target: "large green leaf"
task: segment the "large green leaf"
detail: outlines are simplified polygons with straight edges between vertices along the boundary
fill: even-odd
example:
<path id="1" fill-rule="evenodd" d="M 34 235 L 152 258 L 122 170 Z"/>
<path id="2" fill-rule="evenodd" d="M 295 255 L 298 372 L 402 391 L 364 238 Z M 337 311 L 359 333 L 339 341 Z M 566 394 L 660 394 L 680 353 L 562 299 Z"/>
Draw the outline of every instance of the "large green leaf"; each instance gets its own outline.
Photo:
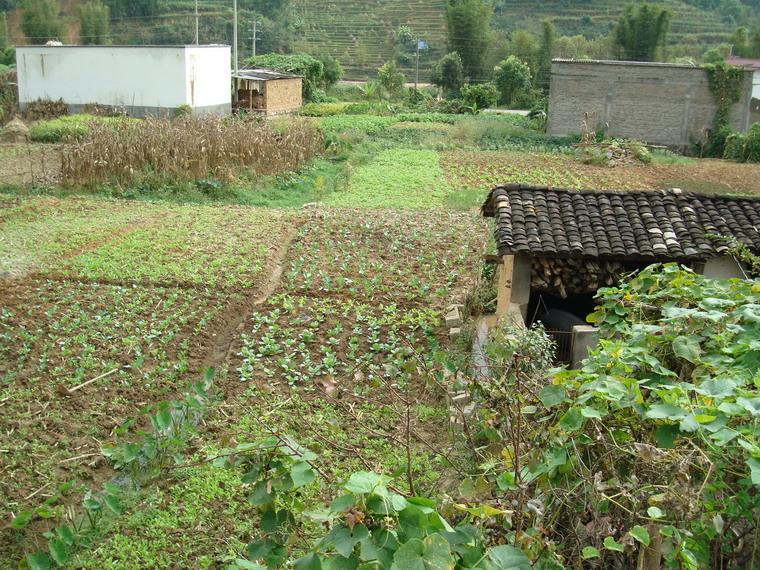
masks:
<path id="1" fill-rule="evenodd" d="M 600 557 L 600 551 L 596 548 L 591 546 L 587 546 L 582 549 L 582 560 L 586 560 Z"/>
<path id="2" fill-rule="evenodd" d="M 559 425 L 561 428 L 569 432 L 576 431 L 582 427 L 584 420 L 584 418 L 580 408 L 573 407 L 564 414 L 560 420 Z"/>
<path id="3" fill-rule="evenodd" d="M 493 570 L 530 570 L 531 566 L 530 561 L 524 553 L 515 547 L 507 545 L 502 545 L 493 548 L 488 551 L 488 557 L 492 564 Z"/>
<path id="4" fill-rule="evenodd" d="M 687 412 L 681 408 L 672 404 L 654 404 L 646 411 L 645 416 L 650 419 L 659 419 L 680 420 L 687 416 Z"/>
<path id="5" fill-rule="evenodd" d="M 455 562 L 450 550 L 450 546 L 447 540 L 439 534 L 434 534 L 422 539 L 412 539 L 401 546 L 394 556 L 391 570 L 453 570 Z"/>
<path id="6" fill-rule="evenodd" d="M 384 487 L 388 479 L 383 476 L 372 472 L 363 471 L 361 472 L 353 473 L 345 485 L 345 489 L 351 492 L 365 494 L 376 492 L 380 488 L 384 488 Z"/>
<path id="7" fill-rule="evenodd" d="M 351 529 L 342 525 L 333 528 L 327 538 L 328 542 L 333 546 L 338 553 L 347 558 L 351 555 L 356 544 L 367 538 L 369 535 L 368 529 L 363 525 L 356 525 Z"/>
<path id="8" fill-rule="evenodd" d="M 615 541 L 613 537 L 609 536 L 603 540 L 604 547 L 608 550 L 619 552 L 624 552 L 624 545 L 619 543 Z"/>
<path id="9" fill-rule="evenodd" d="M 312 553 L 299 559 L 294 562 L 294 570 L 322 570 L 322 565 L 320 559 L 316 554 Z"/>
<path id="10" fill-rule="evenodd" d="M 737 398 L 736 403 L 743 407 L 747 411 L 754 416 L 760 416 L 760 397 L 750 398 Z"/>
<path id="11" fill-rule="evenodd" d="M 760 459 L 752 457 L 747 460 L 747 464 L 750 468 L 751 474 L 751 479 L 754 485 L 760 487 Z"/>
<path id="12" fill-rule="evenodd" d="M 155 415 L 156 420 L 156 424 L 159 429 L 166 431 L 171 427 L 172 423 L 172 416 L 171 411 L 167 410 L 161 410 Z"/>
<path id="13" fill-rule="evenodd" d="M 672 344 L 673 350 L 676 356 L 678 356 L 692 363 L 697 364 L 699 361 L 701 353 L 700 338 L 692 335 L 688 336 L 680 336 L 675 339 Z"/>
<path id="14" fill-rule="evenodd" d="M 647 529 L 639 525 L 635 525 L 628 533 L 636 540 L 648 547 L 651 541 L 649 533 Z"/>
<path id="15" fill-rule="evenodd" d="M 545 407 L 550 408 L 563 402 L 567 396 L 564 387 L 555 385 L 548 385 L 541 390 L 538 397 Z"/>
<path id="16" fill-rule="evenodd" d="M 50 539 L 48 542 L 48 549 L 53 560 L 59 565 L 63 566 L 69 558 L 70 554 L 69 549 L 63 541 L 58 539 Z"/>
<path id="17" fill-rule="evenodd" d="M 301 462 L 292 467 L 290 472 L 291 478 L 293 482 L 294 488 L 298 488 L 312 482 L 316 477 L 315 473 L 309 463 Z"/>
<path id="18" fill-rule="evenodd" d="M 50 570 L 51 566 L 51 561 L 47 554 L 41 551 L 39 551 L 33 554 L 27 554 L 25 558 L 27 564 L 31 570 Z"/>

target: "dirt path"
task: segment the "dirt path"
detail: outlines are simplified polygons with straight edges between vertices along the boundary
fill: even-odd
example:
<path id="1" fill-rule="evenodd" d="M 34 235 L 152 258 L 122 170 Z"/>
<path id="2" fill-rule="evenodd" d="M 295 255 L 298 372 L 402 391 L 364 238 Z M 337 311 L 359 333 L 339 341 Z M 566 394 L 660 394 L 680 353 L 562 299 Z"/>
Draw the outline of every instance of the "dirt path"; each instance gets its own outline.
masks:
<path id="1" fill-rule="evenodd" d="M 279 286 L 291 243 L 296 237 L 301 224 L 292 227 L 286 236 L 270 266 L 270 276 L 262 288 L 247 295 L 241 300 L 232 302 L 229 307 L 212 322 L 209 326 L 213 340 L 206 357 L 196 369 L 200 372 L 212 368 L 216 370 L 230 359 L 235 343 L 240 337 L 246 322 L 251 316 L 253 311 L 264 304 Z"/>

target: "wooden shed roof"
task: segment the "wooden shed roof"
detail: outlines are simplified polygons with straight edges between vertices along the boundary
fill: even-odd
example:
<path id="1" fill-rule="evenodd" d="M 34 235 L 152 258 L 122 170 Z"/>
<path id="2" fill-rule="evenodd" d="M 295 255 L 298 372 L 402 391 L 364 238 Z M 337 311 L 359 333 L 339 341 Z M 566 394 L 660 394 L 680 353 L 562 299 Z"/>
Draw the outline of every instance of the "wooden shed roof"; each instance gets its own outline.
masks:
<path id="1" fill-rule="evenodd" d="M 677 190 L 638 192 L 606 191 L 582 191 L 520 185 L 498 186 L 492 190 L 482 208 L 483 215 L 495 218 L 495 237 L 500 255 L 522 253 L 545 257 L 574 257 L 639 260 L 643 261 L 702 260 L 725 253 L 728 248 L 725 242 L 710 236 L 718 235 L 734 237 L 756 252 L 760 252 L 760 199 L 752 197 L 734 197 L 688 193 Z"/>

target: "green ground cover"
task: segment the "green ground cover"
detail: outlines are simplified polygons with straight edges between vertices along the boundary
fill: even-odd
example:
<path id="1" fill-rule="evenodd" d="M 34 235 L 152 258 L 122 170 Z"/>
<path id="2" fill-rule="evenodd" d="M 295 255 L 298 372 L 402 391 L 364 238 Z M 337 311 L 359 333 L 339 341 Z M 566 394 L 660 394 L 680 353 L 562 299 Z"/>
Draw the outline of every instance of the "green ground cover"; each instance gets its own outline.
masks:
<path id="1" fill-rule="evenodd" d="M 387 303 L 412 303 L 441 308 L 450 296 L 462 294 L 473 274 L 468 271 L 477 264 L 472 255 L 482 250 L 488 237 L 486 226 L 475 214 L 438 211 L 433 215 L 419 211 L 382 211 L 367 213 L 360 210 L 326 212 L 319 224 L 305 222 L 292 246 L 283 279 L 283 285 L 287 291 L 300 295 L 336 295 L 357 300 Z"/>
<path id="2" fill-rule="evenodd" d="M 3 477 L 0 486 L 0 502 L 15 514 L 29 505 L 28 496 L 44 486 L 48 492 L 68 481 L 75 480 L 79 483 L 97 480 L 105 464 L 99 448 L 113 430 L 134 416 L 140 408 L 175 393 L 188 375 L 192 358 L 197 358 L 204 328 L 221 308 L 222 300 L 181 289 L 141 288 L 56 281 L 37 280 L 6 287 L 0 295 L 0 400 L 3 412 L 0 416 L 0 447 L 3 451 Z M 12 532 L 5 528 L 0 534 L 0 550 L 7 553 L 13 543 Z M 69 390 L 93 379 L 99 379 L 73 392 Z"/>
<path id="3" fill-rule="evenodd" d="M 348 186 L 345 190 L 334 193 L 325 199 L 325 203 L 333 206 L 374 208 L 381 207 L 400 207 L 407 206 L 419 208 L 441 207 L 448 191 L 438 160 L 438 155 L 435 151 L 427 150 L 389 149 L 381 152 L 368 164 L 358 166 L 350 175 Z"/>
<path id="4" fill-rule="evenodd" d="M 474 208 L 495 183 L 515 182 L 574 187 L 644 188 L 692 172 L 724 181 L 746 180 L 742 164 L 664 159 L 653 165 L 610 168 L 586 166 L 569 156 L 571 140 L 551 141 L 525 117 L 402 115 L 337 115 L 316 118 L 328 136 L 326 154 L 297 172 L 265 177 L 239 175 L 180 183 L 158 178 L 124 188 L 100 187 L 87 198 L 50 186 L 6 187 L 0 195 L 0 419 L 0 499 L 15 516 L 31 513 L 28 526 L 0 531 L 0 568 L 14 568 L 25 553 L 56 550 L 65 541 L 68 568 L 251 568 L 239 560 L 261 560 L 260 551 L 245 546 L 270 535 L 252 496 L 253 477 L 233 460 L 217 461 L 223 450 L 256 443 L 273 434 L 292 436 L 318 454 L 321 473 L 298 490 L 297 500 L 309 511 L 334 498 L 353 471 L 373 471 L 387 475 L 393 488 L 442 500 L 468 501 L 483 489 L 481 479 L 459 486 L 476 469 L 448 435 L 449 408 L 441 388 L 443 352 L 451 349 L 442 317 L 449 303 L 463 300 L 481 272 L 491 232 Z M 217 367 L 207 401 L 193 410 L 187 431 L 177 429 L 180 407 L 172 404 L 209 364 Z M 287 546 L 289 556 L 303 555 L 323 532 L 323 522 L 309 522 Z M 119 482 L 120 508 L 110 508 L 98 491 L 105 481 Z M 77 540 L 49 534 L 53 526 L 85 520 Z M 91 525 L 78 504 L 85 495 L 91 507 L 111 514 Z M 59 497 L 56 489 L 68 480 L 75 483 Z M 72 394 L 68 389 L 108 373 Z"/>
<path id="5" fill-rule="evenodd" d="M 5 199 L 5 208 L 0 210 L 5 239 L 0 244 L 0 274 L 21 275 L 32 272 L 81 280 L 123 283 L 130 282 L 189 285 L 214 288 L 253 287 L 265 266 L 271 250 L 285 239 L 287 227 L 295 222 L 285 213 L 240 208 L 143 205 L 134 202 L 79 199 L 67 200 L 36 198 L 27 200 Z"/>

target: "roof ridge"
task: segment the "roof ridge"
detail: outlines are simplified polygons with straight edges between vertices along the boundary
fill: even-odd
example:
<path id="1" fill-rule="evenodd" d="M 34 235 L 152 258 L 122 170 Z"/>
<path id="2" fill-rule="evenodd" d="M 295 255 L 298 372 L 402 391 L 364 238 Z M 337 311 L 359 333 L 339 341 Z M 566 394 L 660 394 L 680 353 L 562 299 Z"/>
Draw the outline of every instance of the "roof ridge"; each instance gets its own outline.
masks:
<path id="1" fill-rule="evenodd" d="M 519 253 L 552 257 L 560 256 L 617 259 L 633 259 L 653 261 L 695 259 L 704 259 L 725 253 L 726 247 L 711 240 L 710 234 L 721 234 L 734 237 L 754 251 L 760 251 L 760 197 L 714 195 L 685 192 L 677 188 L 645 191 L 606 190 L 600 191 L 537 186 L 514 183 L 493 187 L 481 209 L 484 216 L 495 218 L 495 230 L 499 253 L 503 255 Z"/>
<path id="2" fill-rule="evenodd" d="M 489 196 L 495 189 L 515 189 L 570 193 L 575 194 L 610 195 L 634 195 L 638 194 L 653 195 L 675 195 L 685 197 L 694 197 L 710 199 L 722 199 L 739 200 L 760 201 L 760 195 L 741 194 L 737 193 L 725 194 L 714 194 L 703 192 L 698 192 L 685 190 L 675 187 L 660 189 L 627 190 L 603 189 L 598 190 L 589 188 L 579 189 L 560 187 L 529 185 L 529 184 L 508 183 L 498 185 L 490 191 Z"/>

